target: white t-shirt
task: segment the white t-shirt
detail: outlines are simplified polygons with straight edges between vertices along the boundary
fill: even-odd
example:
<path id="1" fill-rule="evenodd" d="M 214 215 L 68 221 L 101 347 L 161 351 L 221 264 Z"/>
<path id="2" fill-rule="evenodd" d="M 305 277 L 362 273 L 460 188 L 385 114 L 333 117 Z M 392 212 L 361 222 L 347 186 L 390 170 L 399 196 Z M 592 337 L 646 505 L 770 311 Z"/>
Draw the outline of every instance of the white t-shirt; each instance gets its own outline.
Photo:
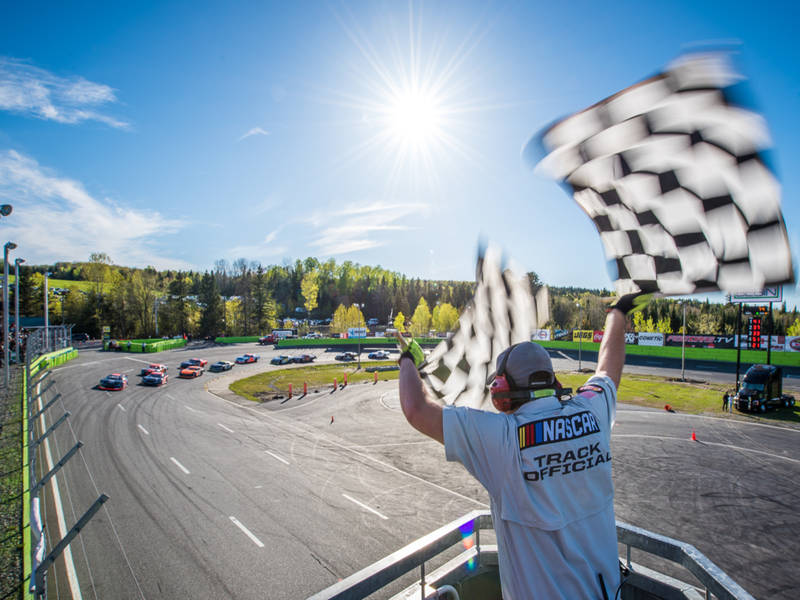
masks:
<path id="1" fill-rule="evenodd" d="M 616 388 L 608 377 L 592 377 L 569 401 L 562 403 L 554 396 L 528 401 L 511 415 L 488 412 L 462 407 L 446 407 L 443 412 L 444 441 L 447 460 L 460 462 L 488 490 L 498 545 L 498 556 L 504 600 L 523 600 L 533 598 L 575 600 L 604 598 L 598 574 L 602 575 L 607 597 L 612 599 L 619 583 L 619 573 L 611 471 L 610 432 L 615 420 Z"/>

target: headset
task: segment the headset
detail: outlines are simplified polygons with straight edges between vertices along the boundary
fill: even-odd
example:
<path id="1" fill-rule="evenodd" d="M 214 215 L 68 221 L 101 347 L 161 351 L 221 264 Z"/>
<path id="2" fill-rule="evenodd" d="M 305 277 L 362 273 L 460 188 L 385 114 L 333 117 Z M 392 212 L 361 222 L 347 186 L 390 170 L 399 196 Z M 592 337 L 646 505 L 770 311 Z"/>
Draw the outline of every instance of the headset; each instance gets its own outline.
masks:
<path id="1" fill-rule="evenodd" d="M 506 365 L 511 354 L 518 343 L 509 347 L 502 359 L 490 388 L 491 395 L 493 404 L 498 411 L 506 413 L 511 411 L 524 402 L 539 397 L 555 395 L 561 395 L 560 385 L 551 371 L 538 371 L 531 374 L 525 387 L 520 387 L 506 371 Z M 554 387 L 559 388 L 557 392 Z M 572 392 L 568 389 L 567 393 Z"/>

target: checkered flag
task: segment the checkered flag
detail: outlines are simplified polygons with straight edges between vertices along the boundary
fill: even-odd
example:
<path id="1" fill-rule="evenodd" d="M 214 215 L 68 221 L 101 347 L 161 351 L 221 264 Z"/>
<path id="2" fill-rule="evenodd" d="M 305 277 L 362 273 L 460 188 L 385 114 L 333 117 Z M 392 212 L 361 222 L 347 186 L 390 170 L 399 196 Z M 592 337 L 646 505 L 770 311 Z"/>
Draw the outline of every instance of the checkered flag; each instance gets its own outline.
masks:
<path id="1" fill-rule="evenodd" d="M 427 388 L 446 403 L 481 408 L 487 399 L 487 377 L 493 372 L 497 356 L 511 344 L 530 340 L 533 329 L 549 320 L 547 288 L 542 286 L 533 300 L 527 277 L 519 278 L 503 264 L 503 260 L 494 249 L 480 250 L 477 265 L 475 294 L 459 318 L 459 327 L 452 337 L 436 346 L 420 369 Z"/>
<path id="2" fill-rule="evenodd" d="M 551 126 L 529 143 L 523 154 L 531 161 L 546 153 L 538 168 L 567 185 L 576 200 L 593 221 L 600 234 L 618 294 L 642 291 L 673 295 L 715 291 L 750 292 L 793 281 L 793 267 L 786 229 L 780 207 L 780 188 L 775 176 L 767 165 L 764 152 L 771 145 L 764 118 L 739 103 L 744 83 L 724 54 L 704 54 L 685 57 L 659 73 Z"/>

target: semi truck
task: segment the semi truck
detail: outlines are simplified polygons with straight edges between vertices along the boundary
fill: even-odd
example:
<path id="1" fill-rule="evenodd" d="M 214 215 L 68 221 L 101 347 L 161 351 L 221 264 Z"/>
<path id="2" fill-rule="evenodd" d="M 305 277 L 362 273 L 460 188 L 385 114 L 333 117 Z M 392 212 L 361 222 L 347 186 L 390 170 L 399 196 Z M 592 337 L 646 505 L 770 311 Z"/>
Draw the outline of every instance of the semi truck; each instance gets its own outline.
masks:
<path id="1" fill-rule="evenodd" d="M 752 365 L 744 375 L 743 383 L 733 399 L 734 406 L 741 411 L 759 412 L 764 413 L 771 408 L 792 407 L 796 404 L 794 397 L 783 393 L 782 386 L 783 375 L 781 368 L 773 365 Z"/>

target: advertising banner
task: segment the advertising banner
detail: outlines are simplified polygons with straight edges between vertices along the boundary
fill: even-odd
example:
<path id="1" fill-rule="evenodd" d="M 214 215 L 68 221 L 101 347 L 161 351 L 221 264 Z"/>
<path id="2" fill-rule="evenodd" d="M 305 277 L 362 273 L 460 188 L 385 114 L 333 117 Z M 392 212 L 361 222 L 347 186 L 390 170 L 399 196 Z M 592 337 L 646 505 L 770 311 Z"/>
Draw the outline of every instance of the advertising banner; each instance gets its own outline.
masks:
<path id="1" fill-rule="evenodd" d="M 593 342 L 598 343 L 602 342 L 604 331 L 600 330 L 595 330 L 593 336 Z"/>
<path id="2" fill-rule="evenodd" d="M 647 346 L 664 346 L 664 333 L 638 332 L 637 337 L 637 341 L 638 345 Z"/>
<path id="3" fill-rule="evenodd" d="M 366 338 L 367 334 L 367 329 L 362 327 L 349 327 L 348 330 L 348 338 Z"/>
<path id="4" fill-rule="evenodd" d="M 637 336 L 638 335 L 634 332 L 626 332 L 625 335 L 625 344 L 629 344 L 634 345 L 636 344 Z"/>
<path id="5" fill-rule="evenodd" d="M 535 329 L 532 334 L 531 339 L 533 341 L 547 341 L 551 340 L 551 331 L 548 329 Z"/>
<path id="6" fill-rule="evenodd" d="M 800 352 L 800 336 L 785 336 L 785 345 L 784 350 L 794 352 Z"/>
<path id="7" fill-rule="evenodd" d="M 570 337 L 570 330 L 560 329 L 556 329 L 554 332 L 554 339 L 557 340 L 568 340 Z"/>
<path id="8" fill-rule="evenodd" d="M 735 335 L 685 335 L 685 344 L 686 347 L 708 348 L 735 348 Z M 683 334 L 668 334 L 665 341 L 665 345 L 672 346 L 682 346 L 684 339 Z"/>
<path id="9" fill-rule="evenodd" d="M 593 340 L 594 330 L 573 330 L 573 342 L 577 342 L 579 341 L 586 342 L 590 342 Z"/>

